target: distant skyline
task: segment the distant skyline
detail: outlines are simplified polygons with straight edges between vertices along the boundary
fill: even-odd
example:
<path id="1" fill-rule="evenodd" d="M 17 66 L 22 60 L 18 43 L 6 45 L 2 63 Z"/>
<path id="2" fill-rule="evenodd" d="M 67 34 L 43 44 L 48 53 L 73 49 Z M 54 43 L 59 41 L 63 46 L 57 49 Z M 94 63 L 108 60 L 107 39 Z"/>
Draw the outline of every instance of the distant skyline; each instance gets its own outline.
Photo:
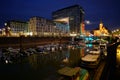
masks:
<path id="1" fill-rule="evenodd" d="M 78 4 L 84 9 L 85 13 L 85 21 L 89 21 L 90 23 L 91 24 L 86 24 L 85 29 L 90 30 L 97 28 L 98 28 L 101 19 L 104 24 L 104 26 L 111 30 L 113 30 L 119 28 L 120 28 L 120 8 L 119 10 L 120 4 L 119 6 L 120 2 L 119 0 L 1 0 L 0 3 L 0 28 L 3 27 L 5 22 L 9 20 L 15 20 L 28 21 L 30 17 L 35 16 L 46 17 L 44 18 L 51 19 L 52 17 L 52 12 L 56 11 L 56 10 L 71 6 L 77 4 Z"/>

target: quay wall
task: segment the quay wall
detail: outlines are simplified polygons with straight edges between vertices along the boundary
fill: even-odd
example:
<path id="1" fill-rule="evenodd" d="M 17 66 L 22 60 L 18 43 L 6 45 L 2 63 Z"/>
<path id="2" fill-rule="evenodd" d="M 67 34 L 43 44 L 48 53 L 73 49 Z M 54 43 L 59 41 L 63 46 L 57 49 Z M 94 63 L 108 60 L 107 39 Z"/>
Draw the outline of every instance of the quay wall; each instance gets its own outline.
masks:
<path id="1" fill-rule="evenodd" d="M 35 47 L 41 45 L 49 44 L 53 43 L 54 44 L 59 43 L 59 44 L 68 42 L 72 39 L 69 37 L 0 37 L 0 48 L 15 47 L 20 47 L 24 48 L 29 47 Z"/>

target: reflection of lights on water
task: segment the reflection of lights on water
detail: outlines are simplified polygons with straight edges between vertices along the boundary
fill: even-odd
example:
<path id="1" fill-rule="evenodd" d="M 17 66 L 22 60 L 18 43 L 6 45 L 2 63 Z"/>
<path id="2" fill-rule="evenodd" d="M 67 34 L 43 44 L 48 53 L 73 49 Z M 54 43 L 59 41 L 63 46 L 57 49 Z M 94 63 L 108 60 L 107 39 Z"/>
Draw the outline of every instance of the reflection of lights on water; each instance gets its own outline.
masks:
<path id="1" fill-rule="evenodd" d="M 117 51 L 117 56 L 120 56 L 120 50 L 118 48 Z"/>
<path id="2" fill-rule="evenodd" d="M 120 65 L 120 44 L 117 48 L 116 61 L 116 67 L 119 67 Z"/>
<path id="3" fill-rule="evenodd" d="M 55 48 L 53 47 L 51 49 L 53 53 L 55 50 Z"/>
<path id="4" fill-rule="evenodd" d="M 8 62 L 8 60 L 5 60 L 6 65 Z"/>
<path id="5" fill-rule="evenodd" d="M 89 49 L 85 50 L 88 52 L 89 52 Z"/>
<path id="6" fill-rule="evenodd" d="M 69 50 L 70 49 L 73 47 L 70 45 L 67 46 Z"/>
<path id="7" fill-rule="evenodd" d="M 75 48 L 76 47 L 72 47 L 73 51 Z"/>
<path id="8" fill-rule="evenodd" d="M 60 47 L 59 47 L 61 51 L 62 49 L 61 45 Z"/>
<path id="9" fill-rule="evenodd" d="M 116 56 L 118 65 L 120 62 L 120 50 L 118 46 L 117 51 L 117 55 Z"/>
<path id="10" fill-rule="evenodd" d="M 87 47 L 92 47 L 94 45 L 90 44 L 86 44 Z"/>
<path id="11" fill-rule="evenodd" d="M 117 49 L 117 56 L 120 56 L 120 46 L 118 46 Z"/>
<path id="12" fill-rule="evenodd" d="M 66 52 L 65 57 L 62 61 L 65 63 L 68 63 L 69 62 L 69 58 L 70 54 L 69 52 Z"/>
<path id="13" fill-rule="evenodd" d="M 92 41 L 94 39 L 91 37 L 86 37 L 85 40 L 88 41 Z"/>
<path id="14" fill-rule="evenodd" d="M 64 59 L 63 60 L 64 63 L 68 63 L 69 61 L 68 57 L 67 57 Z"/>

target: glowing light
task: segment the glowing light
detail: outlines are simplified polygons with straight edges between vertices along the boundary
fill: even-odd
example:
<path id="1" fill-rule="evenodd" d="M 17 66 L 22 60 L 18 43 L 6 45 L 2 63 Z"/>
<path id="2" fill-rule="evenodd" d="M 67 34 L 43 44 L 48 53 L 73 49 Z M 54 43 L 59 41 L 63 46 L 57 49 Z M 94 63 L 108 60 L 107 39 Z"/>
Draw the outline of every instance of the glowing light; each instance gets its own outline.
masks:
<path id="1" fill-rule="evenodd" d="M 69 17 L 65 17 L 65 18 L 56 19 L 53 21 L 60 21 L 69 23 Z"/>
<path id="2" fill-rule="evenodd" d="M 7 23 L 4 23 L 5 26 L 7 26 Z"/>
<path id="3" fill-rule="evenodd" d="M 73 33 L 71 34 L 69 35 L 71 36 L 77 36 L 77 34 Z"/>
<path id="4" fill-rule="evenodd" d="M 6 65 L 8 62 L 8 60 L 5 60 Z"/>
<path id="5" fill-rule="evenodd" d="M 115 30 L 118 31 L 119 31 L 119 29 Z"/>
<path id="6" fill-rule="evenodd" d="M 89 20 L 85 20 L 86 25 L 87 24 L 91 24 L 91 23 Z"/>
<path id="7" fill-rule="evenodd" d="M 34 33 L 30 32 L 29 35 L 32 36 L 33 34 Z"/>

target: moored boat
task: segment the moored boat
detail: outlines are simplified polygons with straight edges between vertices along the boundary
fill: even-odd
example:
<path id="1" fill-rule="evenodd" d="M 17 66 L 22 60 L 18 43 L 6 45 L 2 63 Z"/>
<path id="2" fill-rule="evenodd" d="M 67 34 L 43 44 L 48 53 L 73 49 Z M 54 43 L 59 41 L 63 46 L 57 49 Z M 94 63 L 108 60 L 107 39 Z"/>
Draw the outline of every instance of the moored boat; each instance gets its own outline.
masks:
<path id="1" fill-rule="evenodd" d="M 85 56 L 81 58 L 81 66 L 91 68 L 96 68 L 100 62 L 100 55 L 87 54 L 86 56 L 85 54 Z"/>
<path id="2" fill-rule="evenodd" d="M 87 70 L 79 67 L 72 68 L 70 67 L 63 67 L 63 68 L 58 70 L 58 72 L 62 77 L 63 75 L 63 79 L 61 80 L 89 80 L 89 74 Z"/>

